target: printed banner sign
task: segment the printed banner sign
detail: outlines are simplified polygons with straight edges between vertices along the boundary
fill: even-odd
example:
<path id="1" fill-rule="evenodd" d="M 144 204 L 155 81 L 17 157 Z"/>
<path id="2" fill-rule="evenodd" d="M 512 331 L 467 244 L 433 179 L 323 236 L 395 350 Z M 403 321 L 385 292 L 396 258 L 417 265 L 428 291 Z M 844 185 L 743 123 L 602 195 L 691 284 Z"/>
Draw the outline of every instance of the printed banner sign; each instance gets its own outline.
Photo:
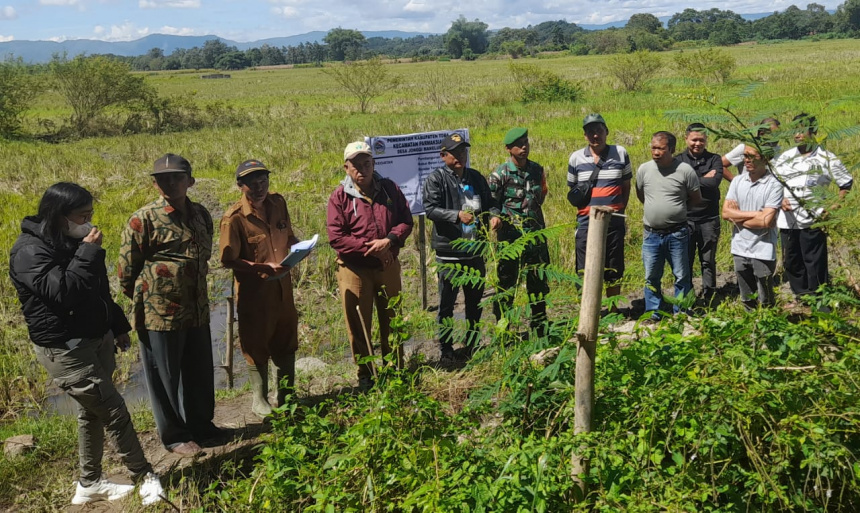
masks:
<path id="1" fill-rule="evenodd" d="M 380 175 L 392 179 L 399 187 L 405 196 L 413 215 L 423 214 L 424 210 L 422 193 L 424 181 L 433 170 L 444 165 L 440 156 L 440 145 L 445 138 L 452 133 L 459 133 L 468 143 L 469 139 L 468 129 L 462 128 L 457 130 L 428 132 L 394 136 L 383 136 L 367 137 L 365 140 L 371 148 L 375 162 L 375 169 Z"/>

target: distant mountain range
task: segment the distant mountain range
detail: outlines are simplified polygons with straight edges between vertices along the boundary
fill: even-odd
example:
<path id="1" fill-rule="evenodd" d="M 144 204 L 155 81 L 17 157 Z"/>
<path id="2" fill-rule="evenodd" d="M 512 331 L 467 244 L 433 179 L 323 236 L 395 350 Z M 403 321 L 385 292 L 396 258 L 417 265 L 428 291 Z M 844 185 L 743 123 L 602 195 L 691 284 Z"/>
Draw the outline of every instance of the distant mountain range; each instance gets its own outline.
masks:
<path id="1" fill-rule="evenodd" d="M 314 31 L 303 34 L 265 39 L 251 42 L 237 42 L 213 35 L 199 36 L 185 36 L 154 34 L 132 41 L 108 41 L 84 39 L 67 40 L 62 42 L 17 40 L 0 43 L 0 57 L 20 57 L 27 63 L 42 63 L 50 61 L 54 54 L 67 54 L 70 58 L 82 54 L 111 54 L 123 56 L 136 56 L 145 54 L 153 48 L 160 48 L 167 56 L 177 49 L 189 49 L 195 47 L 202 47 L 207 40 L 217 39 L 242 51 L 267 44 L 274 47 L 296 46 L 302 43 L 322 42 L 327 32 L 321 31 Z M 362 31 L 366 38 L 378 37 L 389 38 L 408 38 L 421 35 L 435 35 L 430 33 L 394 31 Z M 628 22 L 624 20 L 600 25 L 578 25 L 587 30 L 600 30 L 612 27 L 622 27 Z M 753 20 L 767 16 L 773 13 L 743 14 L 744 19 Z M 658 18 L 665 24 L 671 17 L 665 16 Z"/>
<path id="2" fill-rule="evenodd" d="M 50 61 L 53 55 L 66 53 L 70 57 L 82 54 L 111 54 L 123 56 L 136 56 L 145 54 L 153 48 L 159 48 L 167 55 L 180 48 L 186 49 L 201 47 L 209 40 L 217 39 L 229 46 L 234 46 L 242 51 L 267 44 L 274 47 L 296 46 L 302 43 L 321 42 L 328 32 L 314 31 L 303 34 L 265 39 L 251 42 L 237 42 L 213 35 L 199 36 L 183 36 L 159 34 L 152 34 L 136 40 L 111 42 L 107 41 L 85 39 L 67 40 L 62 42 L 17 40 L 0 43 L 0 56 L 5 57 L 10 55 L 21 58 L 27 63 L 42 63 Z M 393 31 L 363 31 L 364 37 L 405 38 L 431 34 L 426 33 Z"/>

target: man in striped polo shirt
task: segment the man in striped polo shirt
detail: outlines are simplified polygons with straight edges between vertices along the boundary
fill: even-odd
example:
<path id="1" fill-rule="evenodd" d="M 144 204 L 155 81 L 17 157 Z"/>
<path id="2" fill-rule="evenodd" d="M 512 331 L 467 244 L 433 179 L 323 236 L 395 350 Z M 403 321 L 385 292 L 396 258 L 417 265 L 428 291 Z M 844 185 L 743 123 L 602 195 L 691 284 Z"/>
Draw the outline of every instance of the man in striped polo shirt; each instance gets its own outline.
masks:
<path id="1" fill-rule="evenodd" d="M 632 174 L 632 166 L 625 147 L 617 145 L 607 145 L 608 128 L 601 114 L 589 114 L 583 120 L 583 128 L 587 146 L 572 153 L 569 160 L 567 179 L 568 185 L 572 190 L 580 182 L 592 182 L 591 200 L 584 206 L 577 207 L 576 256 L 576 267 L 578 273 L 584 270 L 590 207 L 595 206 L 607 206 L 623 214 L 628 204 Z M 606 251 L 604 280 L 607 285 L 606 293 L 607 297 L 620 295 L 620 281 L 624 272 L 624 243 L 626 232 L 625 218 L 621 216 L 613 216 L 610 222 Z"/>

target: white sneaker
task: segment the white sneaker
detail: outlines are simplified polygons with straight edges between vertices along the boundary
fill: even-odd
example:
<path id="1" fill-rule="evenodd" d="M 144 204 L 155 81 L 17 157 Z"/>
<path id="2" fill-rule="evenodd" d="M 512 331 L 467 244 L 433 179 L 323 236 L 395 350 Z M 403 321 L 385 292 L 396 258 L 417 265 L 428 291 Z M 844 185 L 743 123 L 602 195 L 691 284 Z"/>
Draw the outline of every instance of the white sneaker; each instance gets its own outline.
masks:
<path id="1" fill-rule="evenodd" d="M 82 486 L 80 482 L 77 483 L 76 492 L 72 500 L 72 505 L 80 505 L 97 501 L 111 501 L 123 498 L 134 490 L 134 486 L 111 482 L 101 477 L 97 482 L 87 487 Z"/>
<path id="2" fill-rule="evenodd" d="M 146 506 L 157 503 L 162 498 L 160 497 L 164 492 L 159 476 L 157 474 L 150 472 L 144 478 L 140 485 L 139 492 L 143 505 Z"/>

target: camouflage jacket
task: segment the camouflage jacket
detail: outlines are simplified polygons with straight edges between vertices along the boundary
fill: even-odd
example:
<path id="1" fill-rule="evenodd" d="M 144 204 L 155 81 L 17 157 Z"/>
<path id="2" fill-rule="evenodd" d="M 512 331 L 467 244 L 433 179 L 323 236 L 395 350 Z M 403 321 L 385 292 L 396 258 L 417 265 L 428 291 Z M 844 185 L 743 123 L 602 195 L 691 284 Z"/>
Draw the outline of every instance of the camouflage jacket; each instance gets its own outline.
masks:
<path id="1" fill-rule="evenodd" d="M 525 169 L 519 169 L 510 158 L 504 163 L 498 166 L 488 179 L 488 185 L 496 206 L 490 211 L 494 215 L 500 215 L 508 229 L 521 223 L 523 231 L 534 231 L 546 227 L 541 206 L 544 201 L 546 194 L 544 169 L 541 165 L 528 159 Z"/>
<path id="2" fill-rule="evenodd" d="M 143 207 L 133 214 L 123 232 L 118 265 L 118 273 L 122 292 L 134 301 L 134 325 L 137 330 L 168 331 L 180 330 L 208 325 L 209 319 L 207 276 L 213 241 L 213 221 L 206 208 L 189 200 L 185 217 L 173 208 L 162 197 Z"/>

